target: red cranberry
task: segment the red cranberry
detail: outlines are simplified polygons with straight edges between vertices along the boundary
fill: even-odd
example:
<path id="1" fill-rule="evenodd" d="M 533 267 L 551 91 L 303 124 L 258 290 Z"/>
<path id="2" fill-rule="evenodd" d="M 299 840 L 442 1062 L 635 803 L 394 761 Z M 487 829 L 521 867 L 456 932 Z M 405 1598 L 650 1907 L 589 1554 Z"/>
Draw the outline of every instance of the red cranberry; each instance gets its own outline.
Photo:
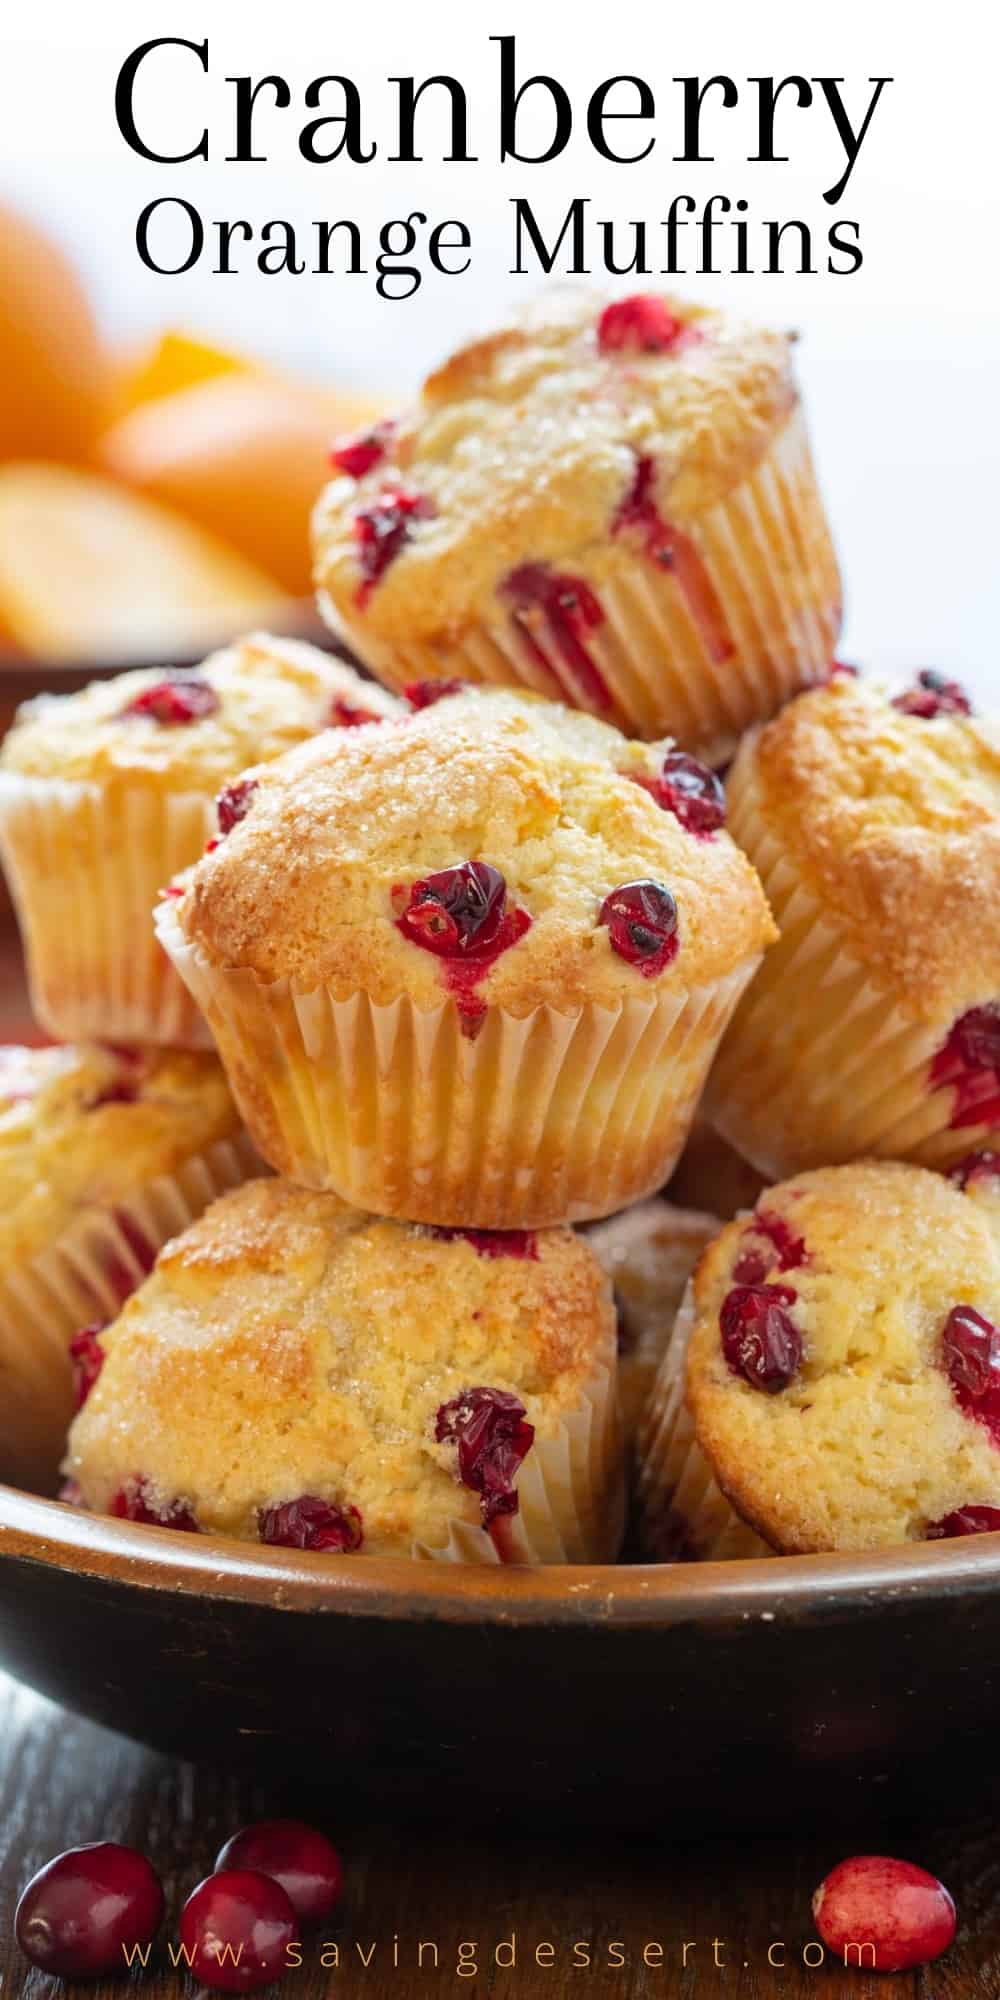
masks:
<path id="1" fill-rule="evenodd" d="M 459 1477 L 463 1484 L 479 1494 L 483 1525 L 489 1527 L 499 1516 L 515 1514 L 520 1506 L 513 1478 L 534 1442 L 534 1426 L 527 1421 L 525 1407 L 515 1395 L 487 1387 L 471 1387 L 438 1409 L 434 1434 L 438 1442 L 448 1441 L 457 1443 Z"/>
<path id="2" fill-rule="evenodd" d="M 553 571 L 544 563 L 525 563 L 512 571 L 501 588 L 503 596 L 511 602 L 520 635 L 546 672 L 553 672 L 552 663 L 537 639 L 533 625 L 541 617 L 558 656 L 569 672 L 574 688 L 592 708 L 606 709 L 612 705 L 608 688 L 587 644 L 588 634 L 604 624 L 604 612 L 594 592 L 583 579 L 572 574 Z"/>
<path id="3" fill-rule="evenodd" d="M 469 684 L 458 678 L 443 678 L 439 680 L 420 680 L 407 683 L 403 690 L 404 696 L 414 710 L 419 711 L 434 705 L 442 699 L 465 691 Z"/>
<path id="4" fill-rule="evenodd" d="M 928 1526 L 925 1532 L 925 1539 L 955 1538 L 991 1532 L 1000 1532 L 1000 1508 L 979 1504 L 967 1504 Z"/>
<path id="5" fill-rule="evenodd" d="M 979 1182 L 1000 1178 L 1000 1153 L 990 1149 L 983 1149 L 968 1155 L 950 1170 L 948 1178 L 965 1191 Z"/>
<path id="6" fill-rule="evenodd" d="M 208 682 L 193 676 L 167 677 L 142 691 L 119 712 L 122 717 L 146 717 L 163 726 L 189 725 L 216 713 L 220 706 L 218 695 Z"/>
<path id="7" fill-rule="evenodd" d="M 1000 1444 L 1000 1329 L 968 1304 L 959 1304 L 949 1312 L 942 1334 L 942 1357 L 955 1396 L 961 1408 L 986 1426 Z"/>
<path id="8" fill-rule="evenodd" d="M 888 1973 L 918 1966 L 940 1956 L 952 1943 L 956 1928 L 955 1908 L 950 1895 L 938 1879 L 912 1863 L 883 1856 L 860 1855 L 846 1860 L 833 1869 L 815 1892 L 812 1907 L 821 1940 L 847 1966 L 857 1962 L 854 1952 L 861 1951 L 860 1967 Z"/>
<path id="9" fill-rule="evenodd" d="M 355 514 L 353 528 L 362 578 L 357 602 L 363 608 L 376 586 L 411 536 L 413 524 L 433 516 L 433 505 L 427 496 L 402 487 L 387 489 Z"/>
<path id="10" fill-rule="evenodd" d="M 328 726 L 339 727 L 353 727 L 385 720 L 384 716 L 335 696 L 331 704 L 328 720 Z"/>
<path id="11" fill-rule="evenodd" d="M 467 953 L 488 952 L 499 938 L 506 910 L 506 881 L 499 869 L 480 861 L 468 861 L 430 875 L 414 884 L 407 905 L 398 920 L 398 928 L 413 942 L 438 956 L 451 957 Z"/>
<path id="12" fill-rule="evenodd" d="M 109 1504 L 108 1511 L 111 1516 L 139 1523 L 192 1533 L 200 1532 L 198 1523 L 192 1511 L 184 1502 L 175 1499 L 160 1503 L 153 1502 L 149 1482 L 140 1475 L 128 1480 L 114 1495 Z"/>
<path id="13" fill-rule="evenodd" d="M 356 435 L 337 441 L 330 450 L 330 461 L 334 468 L 357 480 L 363 477 L 383 459 L 395 431 L 393 420 L 385 420 Z"/>
<path id="14" fill-rule="evenodd" d="M 640 539 L 646 557 L 673 576 L 708 657 L 716 664 L 730 657 L 735 647 L 719 597 L 695 542 L 688 534 L 661 516 L 655 498 L 655 461 L 651 455 L 639 455 L 636 460 L 633 482 L 620 504 L 612 522 L 612 533 L 632 533 Z"/>
<path id="15" fill-rule="evenodd" d="M 98 1322 L 83 1329 L 70 1341 L 69 1352 L 73 1377 L 74 1407 L 77 1412 L 82 1408 L 99 1376 L 106 1356 L 98 1338 L 108 1322 Z"/>
<path id="16" fill-rule="evenodd" d="M 341 1508 L 316 1496 L 304 1495 L 295 1500 L 275 1505 L 261 1511 L 258 1522 L 260 1540 L 266 1544 L 326 1553 L 352 1553 L 360 1547 L 363 1539 L 362 1515 L 355 1506 Z"/>
<path id="17" fill-rule="evenodd" d="M 257 1822 L 239 1831 L 221 1848 L 215 1863 L 215 1874 L 233 1869 L 259 1873 L 279 1883 L 290 1901 L 296 1916 L 306 1925 L 326 1919 L 340 1899 L 343 1872 L 339 1854 L 322 1833 L 302 1822 L 286 1818 Z"/>
<path id="18" fill-rule="evenodd" d="M 770 1247 L 768 1251 L 752 1245 L 743 1250 L 733 1266 L 733 1278 L 738 1284 L 752 1286 L 760 1284 L 775 1265 L 782 1272 L 799 1267 L 805 1261 L 806 1251 L 804 1238 L 796 1234 L 782 1216 L 766 1212 L 755 1213 L 748 1225 L 750 1235 L 765 1238 Z"/>
<path id="19" fill-rule="evenodd" d="M 834 658 L 830 663 L 829 674 L 830 679 L 844 677 L 856 679 L 860 677 L 860 672 L 857 666 Z"/>
<path id="20" fill-rule="evenodd" d="M 159 1880 L 148 1859 L 132 1848 L 112 1842 L 99 1842 L 71 1849 L 54 1858 L 33 1877 L 21 1895 L 15 1915 L 15 1935 L 22 1952 L 37 1967 L 60 1978 L 89 1978 L 126 1970 L 131 1955 L 149 1946 L 162 1921 L 165 1901 Z"/>
<path id="21" fill-rule="evenodd" d="M 938 716 L 957 715 L 969 716 L 973 713 L 971 701 L 961 684 L 932 669 L 925 669 L 918 674 L 914 686 L 895 698 L 892 705 L 903 713 L 925 719 L 933 719 Z"/>
<path id="22" fill-rule="evenodd" d="M 672 962 L 678 950 L 678 915 L 676 902 L 668 889 L 655 881 L 643 880 L 622 885 L 610 893 L 602 903 L 598 919 L 599 924 L 608 926 L 612 950 L 649 978 L 656 976 Z"/>
<path id="23" fill-rule="evenodd" d="M 694 758 L 680 751 L 672 751 L 665 756 L 659 775 L 655 778 L 639 777 L 636 781 L 649 792 L 662 808 L 672 813 L 687 831 L 697 835 L 710 836 L 725 824 L 726 804 L 724 789 L 717 775 Z"/>
<path id="24" fill-rule="evenodd" d="M 1000 1003 L 993 1002 L 971 1009 L 957 1019 L 944 1043 L 931 1061 L 930 1080 L 934 1088 L 953 1087 L 955 1094 L 949 1125 L 953 1128 L 1000 1121 Z"/>
<path id="25" fill-rule="evenodd" d="M 225 836 L 246 816 L 253 796 L 258 788 L 258 781 L 253 779 L 242 779 L 225 787 L 216 798 L 216 810 L 220 832 Z"/>
<path id="26" fill-rule="evenodd" d="M 770 1393 L 781 1391 L 793 1380 L 801 1365 L 803 1350 L 801 1334 L 786 1309 L 795 1302 L 796 1294 L 791 1287 L 779 1285 L 738 1285 L 729 1292 L 722 1304 L 720 1318 L 723 1354 L 731 1371 L 741 1376 L 754 1388 Z"/>
<path id="27" fill-rule="evenodd" d="M 609 304 L 601 313 L 598 323 L 598 342 L 601 352 L 663 353 L 675 348 L 686 332 L 689 338 L 699 338 L 697 331 L 675 316 L 662 297 L 656 294 L 636 294 Z"/>
<path id="28" fill-rule="evenodd" d="M 538 1254 L 536 1232 L 521 1230 L 493 1231 L 467 1228 L 430 1225 L 430 1232 L 437 1238 L 448 1241 L 463 1239 L 471 1243 L 479 1255 L 493 1259 L 508 1257 L 537 1262 Z"/>
<path id="29" fill-rule="evenodd" d="M 279 1882 L 257 1871 L 232 1868 L 204 1879 L 188 1898 L 180 1917 L 180 1939 L 187 1965 L 195 1977 L 212 1989 L 243 1993 L 277 1980 L 288 1967 L 287 1949 L 296 1936 L 296 1914 L 288 1895 Z"/>

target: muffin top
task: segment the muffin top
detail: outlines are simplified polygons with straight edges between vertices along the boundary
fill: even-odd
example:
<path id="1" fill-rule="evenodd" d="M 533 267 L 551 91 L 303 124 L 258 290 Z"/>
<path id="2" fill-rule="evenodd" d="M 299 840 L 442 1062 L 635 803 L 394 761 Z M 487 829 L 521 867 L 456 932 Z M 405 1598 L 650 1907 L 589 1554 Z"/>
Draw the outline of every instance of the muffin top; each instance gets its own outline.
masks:
<path id="1" fill-rule="evenodd" d="M 212 655 L 192 673 L 141 669 L 90 685 L 71 695 L 42 695 L 23 706 L 0 754 L 0 770 L 107 785 L 138 784 L 175 791 L 213 792 L 249 764 L 272 758 L 330 726 L 398 715 L 401 705 L 384 690 L 360 677 L 348 664 L 306 644 L 258 633 Z"/>
<path id="2" fill-rule="evenodd" d="M 863 1163 L 807 1172 L 766 1192 L 752 1215 L 729 1224 L 701 1260 L 694 1281 L 695 1322 L 688 1352 L 687 1395 L 699 1440 L 732 1504 L 780 1552 L 867 1548 L 1000 1525 L 1000 1163 L 991 1154 L 963 1164 L 951 1179 L 898 1163 Z"/>
<path id="3" fill-rule="evenodd" d="M 441 700 L 395 729 L 365 728 L 307 744 L 257 771 L 243 820 L 188 874 L 177 910 L 182 931 L 216 965 L 249 969 L 266 981 L 287 977 L 307 991 L 324 982 L 341 998 L 361 986 L 378 1004 L 407 991 L 425 1009 L 450 991 L 471 1023 L 493 1003 L 520 1015 L 545 1002 L 569 1011 L 592 999 L 612 1007 L 628 997 L 654 999 L 665 985 L 682 991 L 717 979 L 755 957 L 775 935 L 756 874 L 720 825 L 712 776 L 660 746 L 629 743 L 611 727 L 530 696 L 504 691 L 469 691 Z"/>
<path id="4" fill-rule="evenodd" d="M 153 1271 L 100 1339 L 106 1359 L 70 1435 L 68 1473 L 92 1508 L 275 1542 L 409 1554 L 415 1543 L 440 1548 L 454 1519 L 487 1526 L 516 1510 L 517 1473 L 535 1442 L 556 1436 L 564 1419 L 585 1404 L 588 1385 L 614 1365 L 614 1318 L 607 1280 L 590 1248 L 568 1228 L 504 1235 L 429 1230 L 351 1211 L 334 1196 L 268 1179 L 224 1196 L 161 1252 Z M 332 1540 L 311 1539 L 310 1521 L 326 1527 Z"/>
<path id="5" fill-rule="evenodd" d="M 66 1225 L 88 1207 L 109 1208 L 134 1196 L 144 1182 L 176 1170 L 191 1156 L 240 1132 L 240 1123 L 219 1061 L 212 1055 L 80 1046 L 38 1048 L 0 1047 L 0 1271 L 8 1271 L 46 1247 Z"/>
<path id="6" fill-rule="evenodd" d="M 611 1277 L 618 1319 L 619 1379 L 626 1435 L 634 1439 L 690 1275 L 706 1246 L 723 1226 L 716 1216 L 678 1208 L 659 1198 L 638 1204 L 588 1230 L 587 1239 Z"/>
<path id="7" fill-rule="evenodd" d="M 912 1014 L 927 1019 L 1000 995 L 1000 724 L 962 712 L 963 691 L 931 674 L 894 701 L 878 686 L 837 674 L 826 686 L 799 697 L 741 745 L 729 782 L 734 827 L 755 853 L 761 835 L 749 836 L 757 812 L 847 938 L 851 952 L 895 992 Z"/>
<path id="8" fill-rule="evenodd" d="M 628 503 L 641 490 L 645 519 L 657 513 L 679 525 L 712 506 L 751 471 L 796 402 L 788 337 L 664 295 L 648 294 L 612 303 L 578 292 L 551 296 L 514 324 L 462 348 L 429 378 L 414 411 L 343 448 L 338 457 L 341 472 L 320 497 L 313 520 L 316 582 L 335 613 L 389 641 L 405 642 L 416 635 L 452 636 L 483 615 L 484 600 L 525 564 L 565 563 L 594 555 L 630 526 Z"/>

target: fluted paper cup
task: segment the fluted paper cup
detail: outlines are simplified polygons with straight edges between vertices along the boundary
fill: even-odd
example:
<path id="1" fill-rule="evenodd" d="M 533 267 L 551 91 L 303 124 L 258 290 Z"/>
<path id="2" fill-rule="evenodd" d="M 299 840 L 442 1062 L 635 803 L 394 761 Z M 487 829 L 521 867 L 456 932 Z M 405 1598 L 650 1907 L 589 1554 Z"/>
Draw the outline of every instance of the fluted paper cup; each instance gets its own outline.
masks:
<path id="1" fill-rule="evenodd" d="M 11 886 L 25 943 L 33 1012 L 49 1033 L 62 1040 L 98 1040 L 192 1048 L 210 1047 L 211 1039 L 195 1004 L 158 944 L 153 930 L 153 909 L 170 878 L 198 858 L 215 827 L 213 801 L 196 794 L 164 794 L 137 786 L 106 787 L 80 782 L 0 772 L 0 852 Z"/>
<path id="2" fill-rule="evenodd" d="M 412 1551 L 419 1559 L 465 1563 L 602 1563 L 615 1561 L 623 1538 L 625 1514 L 625 1484 L 622 1434 L 614 1371 L 599 1367 L 586 1386 L 578 1409 L 564 1418 L 550 1437 L 537 1437 L 517 1474 L 518 1512 L 498 1518 L 488 1529 L 462 1519 L 451 1522 L 447 1541 L 433 1546 L 418 1541 Z"/>
<path id="3" fill-rule="evenodd" d="M 25 1263 L 0 1275 L 0 1478 L 37 1490 L 53 1490 L 72 1412 L 72 1380 L 68 1343 L 89 1323 L 109 1321 L 147 1273 L 164 1242 L 194 1221 L 216 1197 L 264 1169 L 247 1137 L 216 1142 L 171 1172 L 142 1184 L 112 1209 L 83 1208 L 54 1240 Z"/>
<path id="4" fill-rule="evenodd" d="M 917 1021 L 848 949 L 841 929 L 822 909 L 794 861 L 766 823 L 753 773 L 743 772 L 730 783 L 728 828 L 756 866 L 781 935 L 728 1028 L 711 1075 L 704 1106 L 721 1135 L 772 1182 L 810 1168 L 874 1156 L 905 1160 L 943 1171 L 977 1149 L 1000 1147 L 998 1124 L 953 1124 L 954 1092 L 934 1085 L 931 1068 L 953 1025 L 951 1016 L 936 1022 Z"/>
<path id="5" fill-rule="evenodd" d="M 639 1503 L 641 1540 L 646 1554 L 662 1562 L 747 1559 L 775 1556 L 775 1552 L 737 1514 L 716 1481 L 711 1465 L 698 1443 L 684 1390 L 687 1349 L 694 1320 L 693 1286 L 689 1283 L 658 1373 L 640 1437 Z"/>
<path id="6" fill-rule="evenodd" d="M 475 1040 L 467 1036 L 451 998 L 425 1011 L 405 996 L 377 1005 L 363 991 L 297 990 L 287 981 L 264 982 L 251 972 L 217 967 L 184 936 L 170 900 L 157 911 L 157 935 L 209 1023 L 239 1108 L 262 1155 L 275 1170 L 307 1186 L 330 1188 L 355 1207 L 416 1222 L 495 1229 L 534 1227 L 609 1214 L 663 1185 L 683 1145 L 717 1042 L 758 960 L 748 962 L 713 986 L 625 1000 L 613 1009 L 587 1005 L 568 1015 L 543 1005 L 520 1017 L 491 1007 Z"/>

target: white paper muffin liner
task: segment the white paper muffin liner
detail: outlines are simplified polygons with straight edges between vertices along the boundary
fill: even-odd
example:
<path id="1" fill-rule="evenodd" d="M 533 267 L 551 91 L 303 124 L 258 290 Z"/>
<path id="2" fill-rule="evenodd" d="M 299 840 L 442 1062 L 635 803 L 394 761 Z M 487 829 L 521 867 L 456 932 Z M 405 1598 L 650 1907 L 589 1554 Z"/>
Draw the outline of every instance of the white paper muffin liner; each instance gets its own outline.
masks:
<path id="1" fill-rule="evenodd" d="M 641 1540 L 646 1554 L 658 1561 L 729 1560 L 772 1557 L 777 1553 L 741 1520 L 718 1485 L 709 1462 L 698 1442 L 684 1391 L 687 1348 L 695 1316 L 693 1287 L 689 1282 L 659 1369 L 641 1433 L 638 1489 Z"/>
<path id="2" fill-rule="evenodd" d="M 62 1040 L 98 1040 L 192 1048 L 211 1047 L 211 1039 L 196 1006 L 155 939 L 152 911 L 170 878 L 196 860 L 216 827 L 213 801 L 199 794 L 164 794 L 136 786 L 104 790 L 100 785 L 0 772 L 0 847 L 25 941 L 32 1004 L 35 1015 L 49 1033 Z"/>
<path id="3" fill-rule="evenodd" d="M 211 1027 L 237 1103 L 258 1148 L 275 1170 L 307 1186 L 330 1188 L 356 1207 L 417 1222 L 480 1228 L 531 1228 L 608 1214 L 655 1190 L 667 1179 L 686 1136 L 714 1049 L 757 960 L 748 962 L 710 987 L 625 1000 L 616 1008 L 585 1007 L 570 1015 L 539 1006 L 522 1018 L 491 1007 L 475 1040 L 465 1035 L 451 997 L 425 1011 L 405 995 L 376 1005 L 362 990 L 341 998 L 328 988 L 297 992 L 286 979 L 266 984 L 250 971 L 219 968 L 185 938 L 169 900 L 157 910 L 157 934 Z"/>
<path id="4" fill-rule="evenodd" d="M 797 406 L 747 479 L 705 514 L 682 524 L 717 610 L 713 623 L 729 637 L 725 652 L 692 609 L 674 570 L 656 565 L 628 532 L 612 536 L 588 557 L 567 558 L 564 569 L 587 584 L 603 616 L 585 635 L 586 651 L 607 691 L 607 706 L 563 656 L 543 610 L 505 611 L 501 594 L 492 596 L 488 616 L 446 641 L 382 642 L 361 618 L 345 623 L 321 593 L 322 608 L 376 673 L 391 685 L 444 677 L 532 689 L 613 722 L 629 735 L 652 738 L 668 735 L 712 765 L 726 759 L 747 727 L 774 714 L 791 695 L 826 677 L 842 618 L 838 567 L 817 485 L 804 418 Z"/>
<path id="5" fill-rule="evenodd" d="M 140 1283 L 163 1244 L 197 1218 L 216 1197 L 264 1170 L 247 1136 L 240 1134 L 233 1140 L 218 1141 L 172 1171 L 149 1180 L 112 1208 L 89 1207 L 80 1211 L 54 1241 L 21 1266 L 0 1273 L 0 1477 L 16 1485 L 52 1490 L 72 1413 L 72 1382 L 68 1348 L 72 1337 L 90 1323 L 113 1320 L 128 1294 Z"/>
<path id="6" fill-rule="evenodd" d="M 564 1417 L 551 1437 L 537 1438 L 518 1471 L 516 1483 L 519 1505 L 517 1513 L 499 1518 L 490 1530 L 458 1518 L 450 1523 L 447 1540 L 439 1545 L 415 1542 L 411 1551 L 417 1559 L 463 1563 L 611 1563 L 619 1553 L 624 1531 L 626 1503 L 622 1434 L 614 1370 L 601 1366 L 584 1388 L 579 1409 Z"/>
<path id="7" fill-rule="evenodd" d="M 717 1130 L 772 1182 L 806 1169 L 871 1156 L 905 1160 L 944 1170 L 977 1149 L 1000 1146 L 1000 1126 L 988 1124 L 953 1126 L 954 1090 L 932 1087 L 929 1068 L 954 1023 L 951 1015 L 936 1022 L 916 1021 L 850 952 L 836 923 L 824 911 L 764 818 L 753 773 L 742 773 L 730 784 L 728 829 L 756 866 L 781 934 L 728 1029 L 712 1071 L 704 1106 Z"/>

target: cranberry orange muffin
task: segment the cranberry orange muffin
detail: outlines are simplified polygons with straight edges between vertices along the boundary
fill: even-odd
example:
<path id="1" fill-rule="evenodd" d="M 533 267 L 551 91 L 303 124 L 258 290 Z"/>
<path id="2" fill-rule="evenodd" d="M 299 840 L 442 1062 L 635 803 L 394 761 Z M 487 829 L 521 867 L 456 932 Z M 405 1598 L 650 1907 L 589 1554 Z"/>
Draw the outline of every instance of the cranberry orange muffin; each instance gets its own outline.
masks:
<path id="1" fill-rule="evenodd" d="M 699 1111 L 666 1192 L 670 1201 L 684 1208 L 693 1208 L 712 1213 L 723 1221 L 753 1206 L 768 1183 L 713 1127 L 703 1113 Z"/>
<path id="2" fill-rule="evenodd" d="M 791 358 L 791 338 L 657 293 L 606 303 L 575 293 L 550 298 L 518 322 L 462 349 L 431 375 L 413 412 L 347 443 L 335 456 L 338 473 L 314 512 L 315 572 L 323 610 L 371 668 L 392 685 L 450 677 L 531 687 L 649 739 L 668 734 L 713 764 L 728 755 L 741 732 L 827 673 L 840 623 L 840 578 L 816 484 Z"/>
<path id="3" fill-rule="evenodd" d="M 223 1191 L 261 1168 L 245 1138 L 220 1066 L 209 1054 L 173 1054 L 81 1047 L 0 1049 L 0 1477 L 23 1485 L 52 1486 L 73 1406 L 73 1377 L 85 1380 L 91 1343 L 88 1323 L 110 1319 L 149 1268 L 160 1245 Z"/>
<path id="4" fill-rule="evenodd" d="M 100 1339 L 90 1391 L 70 1433 L 66 1472 L 88 1508 L 177 1529 L 208 1531 L 295 1548 L 482 1561 L 593 1561 L 614 1559 L 622 1532 L 622 1453 L 616 1400 L 614 1316 L 608 1282 L 593 1251 L 567 1227 L 536 1234 L 467 1233 L 405 1225 L 350 1211 L 333 1195 L 262 1180 L 225 1197 L 161 1252 L 154 1270 Z"/>
<path id="5" fill-rule="evenodd" d="M 675 1207 L 663 1200 L 648 1200 L 594 1226 L 586 1236 L 611 1278 L 617 1311 L 619 1391 L 627 1442 L 633 1444 L 689 1278 L 702 1252 L 722 1226 L 717 1217 Z"/>
<path id="6" fill-rule="evenodd" d="M 160 937 L 207 1017 L 254 1140 L 275 1170 L 310 1186 L 327 1186 L 358 1207 L 423 1221 L 490 1228 L 533 1227 L 608 1213 L 662 1185 L 681 1147 L 718 1038 L 773 931 L 757 878 L 722 826 L 724 800 L 714 778 L 682 753 L 631 743 L 597 720 L 515 692 L 474 690 L 425 707 L 400 728 L 354 730 L 343 743 L 321 738 L 256 771 L 245 817 L 160 906 Z"/>
<path id="7" fill-rule="evenodd" d="M 1000 1145 L 1000 726 L 975 719 L 960 688 L 928 673 L 894 702 L 878 688 L 844 676 L 800 698 L 741 747 L 728 784 L 730 827 L 762 875 L 782 936 L 732 1023 L 710 1082 L 705 1108 L 724 1136 L 771 1181 L 810 1166 L 877 1154 L 944 1168 L 972 1149 Z"/>
<path id="8" fill-rule="evenodd" d="M 294 641 L 257 635 L 210 657 L 194 673 L 130 672 L 66 696 L 45 695 L 24 706 L 0 754 L 0 848 L 24 929 L 35 1013 L 52 1035 L 186 1045 L 207 1042 L 205 1027 L 154 938 L 151 911 L 165 883 L 201 852 L 220 825 L 240 811 L 239 773 L 249 764 L 268 759 L 324 728 L 384 719 L 401 712 L 393 698 L 329 655 Z"/>
<path id="9" fill-rule="evenodd" d="M 710 1484 L 774 1550 L 785 1553 L 871 1548 L 1000 1528 L 1000 1180 L 994 1155 L 965 1161 L 951 1179 L 903 1163 L 869 1162 L 811 1171 L 768 1191 L 754 1215 L 732 1222 L 706 1252 L 695 1274 L 686 1334 L 687 1462 L 677 1465 L 684 1434 L 676 1435 L 683 1339 L 672 1346 L 658 1378 L 645 1445 L 643 1500 L 652 1540 L 659 1520 L 684 1518 L 695 1547 L 717 1553 L 700 1494 Z"/>

